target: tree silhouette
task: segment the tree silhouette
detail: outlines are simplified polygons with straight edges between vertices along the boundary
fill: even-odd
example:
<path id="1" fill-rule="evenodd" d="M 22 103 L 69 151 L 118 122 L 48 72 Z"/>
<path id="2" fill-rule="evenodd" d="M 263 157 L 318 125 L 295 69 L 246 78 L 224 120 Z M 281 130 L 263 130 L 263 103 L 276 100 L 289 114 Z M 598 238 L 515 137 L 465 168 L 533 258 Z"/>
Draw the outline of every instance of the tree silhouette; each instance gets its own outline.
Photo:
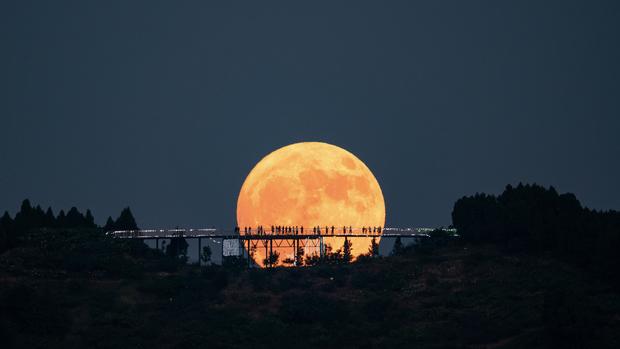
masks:
<path id="1" fill-rule="evenodd" d="M 139 229 L 134 218 L 132 213 L 129 207 L 122 210 L 120 215 L 114 223 L 114 230 L 137 230 Z"/>
<path id="2" fill-rule="evenodd" d="M 25 215 L 26 215 L 32 211 L 32 206 L 29 199 L 24 199 L 22 202 L 20 209 L 20 212 Z"/>
<path id="3" fill-rule="evenodd" d="M 286 258 L 282 260 L 282 263 L 286 265 L 293 265 L 295 263 L 295 259 L 293 258 Z"/>
<path id="4" fill-rule="evenodd" d="M 0 219 L 0 229 L 4 229 L 2 230 L 7 231 L 12 227 L 13 223 L 13 220 L 12 220 L 8 211 L 5 211 L 3 215 Z"/>
<path id="5" fill-rule="evenodd" d="M 201 256 L 201 261 L 206 264 L 209 264 L 211 261 L 212 251 L 210 247 L 211 246 L 204 246 L 200 258 Z"/>
<path id="6" fill-rule="evenodd" d="M 56 227 L 58 228 L 62 228 L 66 227 L 66 216 L 64 210 L 60 210 L 60 211 L 56 220 Z"/>
<path id="7" fill-rule="evenodd" d="M 304 254 L 305 252 L 303 247 L 299 246 L 298 245 L 295 258 L 295 262 L 296 266 L 302 266 L 304 262 Z"/>
<path id="8" fill-rule="evenodd" d="M 115 230 L 115 223 L 111 216 L 110 215 L 107 219 L 106 223 L 104 227 L 104 230 L 109 231 Z"/>
<path id="9" fill-rule="evenodd" d="M 376 239 L 374 236 L 371 241 L 371 245 L 369 248 L 368 252 L 369 256 L 374 257 L 380 256 L 379 255 L 379 245 L 376 241 Z"/>
<path id="10" fill-rule="evenodd" d="M 304 262 L 305 265 L 310 266 L 316 265 L 320 263 L 321 263 L 321 257 L 315 253 L 311 254 L 313 255 L 305 255 Z"/>
<path id="11" fill-rule="evenodd" d="M 271 251 L 267 257 L 263 260 L 264 265 L 267 267 L 272 267 L 276 266 L 279 259 L 279 252 L 275 251 Z"/>
<path id="12" fill-rule="evenodd" d="M 187 254 L 188 243 L 185 238 L 181 237 L 172 237 L 169 244 L 166 247 L 165 252 L 168 256 L 177 258 L 182 257 L 186 258 Z"/>
<path id="13" fill-rule="evenodd" d="M 24 232 L 32 228 L 33 214 L 33 210 L 29 200 L 25 199 L 22 203 L 19 212 L 15 216 L 14 223 L 14 227 L 16 231 Z"/>
<path id="14" fill-rule="evenodd" d="M 347 236 L 345 238 L 342 251 L 342 262 L 346 263 L 350 263 L 353 257 L 352 254 L 352 242 L 348 240 Z"/>
<path id="15" fill-rule="evenodd" d="M 64 227 L 68 228 L 72 228 L 83 227 L 84 225 L 84 216 L 78 211 L 76 207 L 72 207 L 67 213 L 65 222 Z"/>
<path id="16" fill-rule="evenodd" d="M 32 228 L 38 228 L 45 227 L 45 213 L 41 207 L 40 205 L 37 205 L 33 212 L 33 214 L 31 222 Z"/>
<path id="17" fill-rule="evenodd" d="M 395 240 L 392 252 L 391 254 L 394 256 L 396 256 L 402 254 L 404 248 L 401 239 L 399 235 Z"/>
<path id="18" fill-rule="evenodd" d="M 91 228 L 95 228 L 96 226 L 95 221 L 94 223 L 94 218 L 90 209 L 87 209 L 84 222 L 85 227 Z"/>
<path id="19" fill-rule="evenodd" d="M 11 234 L 11 230 L 13 223 L 13 221 L 7 211 L 6 211 L 0 219 L 0 253 L 11 247 L 13 243 Z"/>
<path id="20" fill-rule="evenodd" d="M 0 253 L 4 252 L 8 247 L 8 243 L 7 238 L 8 232 L 6 231 L 1 227 L 0 228 Z"/>
<path id="21" fill-rule="evenodd" d="M 45 214 L 44 226 L 48 227 L 49 228 L 53 228 L 57 226 L 56 218 L 55 217 L 53 211 L 51 207 L 48 207 L 48 208 Z"/>
<path id="22" fill-rule="evenodd" d="M 343 258 L 342 249 L 338 249 L 334 251 L 326 254 L 327 261 L 331 263 L 341 263 Z"/>

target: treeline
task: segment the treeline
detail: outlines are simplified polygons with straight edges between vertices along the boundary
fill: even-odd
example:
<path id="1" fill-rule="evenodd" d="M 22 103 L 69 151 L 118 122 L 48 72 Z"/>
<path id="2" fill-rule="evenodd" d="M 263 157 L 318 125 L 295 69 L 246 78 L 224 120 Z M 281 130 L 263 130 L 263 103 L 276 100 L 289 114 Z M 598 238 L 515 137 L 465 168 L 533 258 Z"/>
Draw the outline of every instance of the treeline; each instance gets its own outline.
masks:
<path id="1" fill-rule="evenodd" d="M 19 212 L 18 211 L 13 219 L 7 210 L 0 219 L 0 252 L 19 245 L 20 239 L 26 233 L 38 230 L 47 229 L 54 229 L 58 230 L 67 229 L 101 229 L 95 222 L 94 216 L 91 211 L 87 209 L 85 213 L 80 212 L 76 207 L 72 207 L 66 212 L 61 209 L 56 216 L 51 206 L 44 210 L 38 204 L 35 208 L 27 198 L 22 203 Z M 125 208 L 116 221 L 109 217 L 106 225 L 103 229 L 109 230 L 124 229 L 137 229 L 137 225 L 129 208 Z"/>
<path id="2" fill-rule="evenodd" d="M 113 221 L 112 217 L 108 217 L 105 226 L 102 228 L 107 231 L 118 230 L 135 230 L 139 229 L 131 211 L 129 206 L 121 211 L 121 213 L 117 219 Z"/>
<path id="3" fill-rule="evenodd" d="M 553 253 L 564 259 L 620 281 L 617 271 L 620 264 L 620 211 L 597 211 L 583 207 L 575 195 L 570 193 L 560 194 L 552 187 L 548 189 L 538 185 L 526 185 L 520 184 L 516 187 L 507 186 L 502 194 L 498 196 L 483 194 L 460 198 L 455 204 L 452 214 L 453 224 L 464 241 L 472 243 L 498 243 L 509 249 L 538 253 Z"/>

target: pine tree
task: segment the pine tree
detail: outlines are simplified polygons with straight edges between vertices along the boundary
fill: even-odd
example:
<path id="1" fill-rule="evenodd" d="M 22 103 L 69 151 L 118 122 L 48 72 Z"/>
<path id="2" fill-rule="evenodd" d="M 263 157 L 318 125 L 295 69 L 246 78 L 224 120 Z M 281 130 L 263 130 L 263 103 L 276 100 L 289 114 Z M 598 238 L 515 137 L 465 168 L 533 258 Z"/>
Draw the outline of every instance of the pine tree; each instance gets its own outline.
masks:
<path id="1" fill-rule="evenodd" d="M 72 207 L 67 213 L 64 227 L 67 228 L 72 228 L 83 227 L 84 225 L 84 216 L 80 213 L 76 207 Z"/>
<path id="2" fill-rule="evenodd" d="M 0 219 L 0 229 L 7 231 L 10 229 L 13 223 L 13 220 L 12 220 L 8 211 L 5 211 L 3 216 Z"/>
<path id="3" fill-rule="evenodd" d="M 61 210 L 58 215 L 56 221 L 56 226 L 59 228 L 65 228 L 66 224 L 66 216 L 64 210 Z"/>
<path id="4" fill-rule="evenodd" d="M 7 231 L 6 233 L 0 226 L 0 253 L 4 252 L 8 247 L 7 235 Z"/>
<path id="5" fill-rule="evenodd" d="M 9 248 L 10 248 L 12 242 L 10 232 L 11 226 L 13 225 L 13 221 L 10 216 L 8 212 L 5 211 L 4 215 L 0 219 L 0 252 L 2 252 Z"/>
<path id="6" fill-rule="evenodd" d="M 342 261 L 345 263 L 349 263 L 351 262 L 353 257 L 352 254 L 352 242 L 347 239 L 349 238 L 345 237 L 344 244 L 343 243 Z"/>
<path id="7" fill-rule="evenodd" d="M 45 213 L 39 204 L 38 204 L 34 210 L 33 209 L 32 226 L 33 228 L 37 228 L 44 227 L 45 225 Z"/>
<path id="8" fill-rule="evenodd" d="M 51 228 L 57 227 L 56 226 L 56 219 L 53 212 L 51 207 L 48 207 L 48 208 L 45 214 L 44 226 Z"/>
<path id="9" fill-rule="evenodd" d="M 22 232 L 28 230 L 32 228 L 32 223 L 33 209 L 28 199 L 24 199 L 21 205 L 20 211 L 15 215 L 14 224 L 15 230 Z"/>
<path id="10" fill-rule="evenodd" d="M 96 228 L 97 226 L 94 221 L 94 218 L 90 209 L 87 209 L 86 216 L 85 214 L 85 219 L 84 224 L 85 222 L 85 227 L 92 228 Z"/>
<path id="11" fill-rule="evenodd" d="M 378 257 L 379 255 L 379 245 L 376 241 L 376 239 L 377 238 L 373 237 L 371 242 L 371 246 L 369 248 L 369 255 L 372 257 Z"/>
<path id="12" fill-rule="evenodd" d="M 32 211 L 32 207 L 30 202 L 29 199 L 25 199 L 22 203 L 20 209 L 20 213 L 24 214 L 25 215 L 30 215 L 31 211 Z"/>
<path id="13" fill-rule="evenodd" d="M 125 207 L 127 208 L 123 209 L 119 217 L 116 221 L 115 224 L 115 228 L 118 230 L 137 230 L 139 229 L 134 218 L 132 213 L 129 207 Z"/>
<path id="14" fill-rule="evenodd" d="M 115 230 L 115 223 L 111 216 L 110 215 L 107 219 L 106 223 L 104 227 L 105 232 L 106 231 L 110 231 Z"/>

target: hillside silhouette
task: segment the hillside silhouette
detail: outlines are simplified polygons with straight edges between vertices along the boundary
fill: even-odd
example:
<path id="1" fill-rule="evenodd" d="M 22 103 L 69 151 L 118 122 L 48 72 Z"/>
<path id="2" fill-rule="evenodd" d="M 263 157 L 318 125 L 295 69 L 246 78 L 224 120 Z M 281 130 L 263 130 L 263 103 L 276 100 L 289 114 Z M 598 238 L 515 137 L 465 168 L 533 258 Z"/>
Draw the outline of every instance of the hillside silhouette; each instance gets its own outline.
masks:
<path id="1" fill-rule="evenodd" d="M 354 263 L 350 261 L 346 246 L 334 246 L 332 252 L 299 268 L 247 268 L 247 263 L 231 256 L 222 265 L 189 265 L 179 253 L 184 245 L 181 239 L 165 251 L 147 248 L 140 240 L 110 238 L 102 228 L 91 225 L 86 213 L 70 227 L 40 223 L 39 209 L 24 205 L 8 227 L 16 242 L 0 254 L 0 336 L 4 347 L 53 348 L 78 347 L 118 348 L 123 347 L 183 348 L 270 348 L 284 345 L 301 348 L 617 348 L 620 341 L 620 289 L 613 269 L 605 269 L 618 261 L 611 253 L 617 246 L 617 211 L 600 212 L 584 208 L 573 195 L 534 185 L 509 186 L 498 196 L 478 194 L 457 200 L 452 216 L 459 237 L 439 228 L 417 245 L 395 244 L 392 257 L 378 257 L 376 245 Z"/>

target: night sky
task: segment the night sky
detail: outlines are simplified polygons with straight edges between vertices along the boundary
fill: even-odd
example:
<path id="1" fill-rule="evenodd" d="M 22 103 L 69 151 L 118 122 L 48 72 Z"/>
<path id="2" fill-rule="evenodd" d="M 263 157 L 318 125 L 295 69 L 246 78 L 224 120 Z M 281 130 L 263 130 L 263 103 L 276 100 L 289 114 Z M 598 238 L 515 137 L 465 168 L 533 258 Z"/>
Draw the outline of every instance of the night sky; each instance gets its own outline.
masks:
<path id="1" fill-rule="evenodd" d="M 595 209 L 620 209 L 620 1 L 571 1 L 372 1 L 325 2 L 211 1 L 2 1 L 0 5 L 0 209 L 15 213 L 24 197 L 44 206 L 91 208 L 99 224 L 129 204 L 141 227 L 234 227 L 237 195 L 247 173 L 262 157 L 281 146 L 300 141 L 323 141 L 343 147 L 362 159 L 378 178 L 386 200 L 388 226 L 437 226 L 450 224 L 450 214 L 456 198 L 478 192 L 500 193 L 507 183 L 533 182 L 576 193 L 584 204 Z"/>

